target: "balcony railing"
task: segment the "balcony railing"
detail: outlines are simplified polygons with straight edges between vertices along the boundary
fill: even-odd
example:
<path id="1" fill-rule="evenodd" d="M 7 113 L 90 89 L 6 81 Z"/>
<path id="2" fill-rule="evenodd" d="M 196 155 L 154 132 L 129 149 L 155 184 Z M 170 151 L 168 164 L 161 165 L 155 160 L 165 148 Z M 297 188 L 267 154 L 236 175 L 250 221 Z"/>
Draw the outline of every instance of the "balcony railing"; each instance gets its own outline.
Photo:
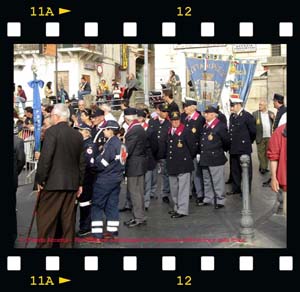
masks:
<path id="1" fill-rule="evenodd" d="M 96 52 L 101 53 L 103 53 L 104 49 L 104 45 L 102 44 L 58 44 L 58 50 L 61 49 L 76 48 L 81 49 L 79 48 L 85 49 Z M 39 44 L 15 44 L 14 47 L 14 51 L 17 53 L 28 51 L 39 51 Z"/>

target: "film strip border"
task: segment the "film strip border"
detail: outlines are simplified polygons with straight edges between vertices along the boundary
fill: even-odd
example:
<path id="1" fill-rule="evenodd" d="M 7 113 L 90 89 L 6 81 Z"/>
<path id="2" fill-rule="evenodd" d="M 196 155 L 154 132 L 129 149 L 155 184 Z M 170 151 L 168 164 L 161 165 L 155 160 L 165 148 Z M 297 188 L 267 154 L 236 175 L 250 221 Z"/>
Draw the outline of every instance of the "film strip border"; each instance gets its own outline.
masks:
<path id="1" fill-rule="evenodd" d="M 255 271 L 256 267 L 260 263 L 261 259 L 256 261 L 255 256 L 237 256 L 238 261 L 236 261 L 237 265 L 232 264 L 226 268 L 231 268 L 237 271 Z M 139 256 L 121 256 L 121 266 L 117 268 L 117 262 L 115 268 L 124 271 L 138 271 L 142 270 L 142 265 L 148 264 L 143 260 L 139 261 Z M 218 264 L 222 260 L 214 256 L 201 256 L 192 258 L 199 263 L 197 265 L 199 271 L 218 271 Z M 6 268 L 3 260 L 1 259 L 0 270 L 9 271 L 21 271 L 27 268 L 31 268 L 23 265 L 21 256 L 7 256 Z M 105 269 L 105 265 L 101 263 L 101 257 L 95 256 L 82 256 L 82 271 L 96 271 Z M 180 264 L 182 264 L 179 256 L 178 265 L 177 262 L 176 256 L 162 256 L 158 258 L 161 266 L 161 271 L 172 271 L 181 270 Z M 274 260 L 273 268 L 278 271 L 294 271 L 293 256 L 277 256 Z M 61 258 L 58 256 L 44 256 L 44 271 L 61 271 Z M 75 261 L 71 264 L 75 264 Z"/>
<path id="2" fill-rule="evenodd" d="M 272 32 L 275 37 L 290 38 L 294 36 L 294 22 L 277 22 L 277 31 Z M 199 22 L 200 30 L 200 35 L 198 36 L 211 38 L 218 37 L 215 32 L 216 32 L 216 22 Z M 238 22 L 239 28 L 237 37 L 244 37 L 248 38 L 255 37 L 254 31 L 255 27 L 255 22 Z M 64 31 L 62 31 L 61 27 L 60 22 L 45 22 L 45 37 L 58 37 L 63 36 Z M 84 37 L 97 37 L 101 36 L 101 32 L 99 29 L 99 25 L 101 29 L 101 23 L 95 22 L 84 22 L 83 27 Z M 176 22 L 161 22 L 161 37 L 180 37 L 177 33 Z M 123 22 L 123 33 L 122 37 L 138 37 L 139 25 L 137 22 Z M 7 22 L 7 37 L 22 37 L 22 22 Z"/>

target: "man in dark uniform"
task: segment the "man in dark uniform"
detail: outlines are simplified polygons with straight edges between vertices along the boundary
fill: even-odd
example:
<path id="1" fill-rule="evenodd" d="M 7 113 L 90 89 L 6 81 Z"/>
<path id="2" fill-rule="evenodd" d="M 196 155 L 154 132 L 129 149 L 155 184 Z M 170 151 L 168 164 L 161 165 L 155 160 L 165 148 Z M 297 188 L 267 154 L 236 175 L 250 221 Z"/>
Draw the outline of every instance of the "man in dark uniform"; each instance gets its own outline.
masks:
<path id="1" fill-rule="evenodd" d="M 156 113 L 157 111 L 158 117 L 150 120 L 148 128 L 149 136 L 154 137 L 151 140 L 151 146 L 153 155 L 159 165 L 161 170 L 162 180 L 161 189 L 162 199 L 164 203 L 169 203 L 169 198 L 170 190 L 169 179 L 168 174 L 166 168 L 166 162 L 167 148 L 166 150 L 168 136 L 168 132 L 171 126 L 169 119 L 169 108 L 167 104 L 160 104 L 157 108 Z M 154 134 L 151 133 L 154 132 Z"/>
<path id="2" fill-rule="evenodd" d="M 125 168 L 125 174 L 127 177 L 127 192 L 129 192 L 130 197 L 132 204 L 133 218 L 128 221 L 124 223 L 127 227 L 133 227 L 146 224 L 146 221 L 144 205 L 144 177 L 147 170 L 147 160 L 146 149 L 147 137 L 145 131 L 138 121 L 137 118 L 137 113 L 135 108 L 128 108 L 124 110 L 125 122 L 129 125 L 125 137 L 125 144 L 127 148 L 128 155 Z"/>
<path id="3" fill-rule="evenodd" d="M 199 205 L 203 204 L 204 193 L 203 190 L 203 185 L 202 172 L 198 165 L 199 161 L 199 156 L 196 155 L 198 150 L 200 137 L 203 127 L 205 120 L 201 113 L 197 111 L 197 101 L 192 99 L 186 99 L 185 101 L 184 112 L 181 116 L 182 123 L 183 123 L 193 136 L 195 140 L 195 144 L 190 146 L 195 148 L 194 153 L 193 161 L 194 165 L 194 170 L 192 174 L 191 187 L 192 190 L 192 185 L 193 183 L 195 188 L 196 194 L 196 204 Z"/>
<path id="4" fill-rule="evenodd" d="M 167 103 L 169 111 L 169 113 L 173 113 L 171 112 L 176 111 L 178 112 L 179 111 L 179 107 L 178 106 L 173 99 L 173 97 L 172 90 L 170 89 L 164 89 L 163 92 L 164 95 L 163 98 L 165 102 L 166 103 Z"/>
<path id="5" fill-rule="evenodd" d="M 79 222 L 79 230 L 77 234 L 80 238 L 87 235 L 91 232 L 91 211 L 93 187 L 95 176 L 91 166 L 89 164 L 89 160 L 90 158 L 87 151 L 93 147 L 93 144 L 91 136 L 91 127 L 83 123 L 78 125 L 75 129 L 77 128 L 81 134 L 83 138 L 83 145 L 85 153 L 85 159 L 86 165 L 84 179 L 83 184 L 83 188 L 81 196 L 79 198 L 80 217 Z"/>
<path id="6" fill-rule="evenodd" d="M 191 174 L 194 168 L 193 162 L 193 158 L 195 155 L 195 147 L 193 146 L 195 143 L 194 135 L 180 122 L 180 112 L 171 112 L 171 123 L 172 127 L 169 131 L 167 150 L 167 169 L 169 176 L 172 200 L 174 204 L 174 209 L 168 213 L 171 214 L 171 218 L 180 218 L 189 215 L 189 196 L 190 190 Z"/>
<path id="7" fill-rule="evenodd" d="M 21 172 L 25 164 L 24 141 L 16 135 L 19 133 L 17 125 L 14 129 L 14 148 L 13 159 L 14 157 L 13 164 L 14 162 L 13 169 L 14 173 L 13 174 L 13 194 L 7 193 L 9 194 L 8 207 L 8 213 L 9 217 L 8 224 L 9 235 L 8 240 L 8 247 L 14 247 L 15 241 L 17 237 L 17 229 L 16 206 L 16 194 L 18 186 L 18 176 Z"/>
<path id="8" fill-rule="evenodd" d="M 94 150 L 99 152 L 98 153 L 102 152 L 103 145 L 105 144 L 106 140 L 106 139 L 103 132 L 103 126 L 104 126 L 106 122 L 104 118 L 104 111 L 100 109 L 96 109 L 91 115 L 91 120 L 93 124 L 91 131 L 92 140 L 94 144 Z"/>
<path id="9" fill-rule="evenodd" d="M 92 199 L 92 210 L 91 215 L 92 223 L 91 221 L 93 241 L 100 244 L 102 238 L 108 238 L 112 239 L 118 236 L 119 226 L 119 213 L 118 208 L 120 191 L 121 187 L 120 187 L 123 176 L 124 167 L 120 161 L 121 145 L 121 140 L 117 137 L 119 130 L 119 125 L 116 121 L 108 120 L 103 129 L 104 134 L 107 139 L 102 152 L 98 155 L 94 157 L 93 149 L 89 148 L 86 152 L 89 157 L 89 164 L 94 165 L 97 169 L 96 179 L 94 185 L 94 189 Z M 106 233 L 102 232 L 104 231 L 104 214 L 106 221 Z"/>
<path id="10" fill-rule="evenodd" d="M 39 241 L 36 247 L 45 248 L 51 248 L 53 244 L 51 241 L 55 235 L 57 224 L 60 220 L 62 231 L 62 237 L 64 241 L 60 243 L 60 247 L 69 248 L 73 246 L 75 235 L 76 209 L 75 200 L 81 195 L 85 169 L 84 153 L 83 148 L 83 140 L 81 134 L 74 129 L 68 126 L 69 110 L 67 105 L 60 103 L 55 105 L 51 113 L 52 126 L 47 129 L 40 157 L 37 168 L 36 179 L 40 193 L 37 211 L 37 230 Z"/>
<path id="11" fill-rule="evenodd" d="M 203 129 L 200 140 L 200 165 L 202 169 L 203 175 L 205 197 L 203 206 L 213 203 L 216 209 L 224 207 L 225 201 L 225 190 L 224 167 L 227 159 L 224 153 L 229 150 L 230 144 L 229 134 L 228 134 L 226 125 L 217 118 L 218 114 L 217 108 L 210 106 L 205 111 L 205 115 L 206 123 Z"/>
<path id="12" fill-rule="evenodd" d="M 277 110 L 277 111 L 274 122 L 273 127 L 273 131 L 277 128 L 280 120 L 283 114 L 286 113 L 287 109 L 284 104 L 284 97 L 282 95 L 278 94 L 275 93 L 273 99 L 274 108 L 278 109 Z"/>
<path id="13" fill-rule="evenodd" d="M 241 194 L 241 187 L 242 171 L 240 163 L 240 159 L 241 155 L 245 154 L 249 155 L 250 159 L 249 172 L 249 187 L 251 192 L 252 172 L 252 161 L 251 157 L 252 149 L 252 143 L 254 142 L 256 135 L 256 130 L 255 121 L 252 115 L 248 112 L 244 110 L 242 106 L 243 102 L 240 98 L 235 96 L 235 97 L 230 98 L 230 105 L 232 112 L 230 119 L 229 129 L 230 139 L 230 153 L 232 176 L 233 181 L 232 184 L 232 191 L 227 193 L 227 195 Z"/>

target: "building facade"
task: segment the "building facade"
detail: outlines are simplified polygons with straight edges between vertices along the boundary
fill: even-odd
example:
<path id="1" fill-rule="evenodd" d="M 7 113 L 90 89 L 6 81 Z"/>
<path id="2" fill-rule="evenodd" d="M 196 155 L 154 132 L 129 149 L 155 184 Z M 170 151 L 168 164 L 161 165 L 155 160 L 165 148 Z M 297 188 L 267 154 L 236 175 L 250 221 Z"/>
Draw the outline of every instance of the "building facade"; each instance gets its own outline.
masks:
<path id="1" fill-rule="evenodd" d="M 120 44 L 107 45 L 105 44 L 62 44 L 57 46 L 57 82 L 59 87 L 63 86 L 68 93 L 70 97 L 77 97 L 78 90 L 81 77 L 83 76 L 91 83 L 92 94 L 96 94 L 97 87 L 101 79 L 105 79 L 111 88 L 112 79 L 122 80 L 126 74 L 126 70 L 122 70 L 121 62 L 122 58 L 122 49 Z M 42 80 L 46 83 L 52 81 L 52 88 L 55 93 L 56 85 L 56 60 L 55 55 L 45 55 L 43 51 L 42 45 L 34 44 L 16 44 L 14 47 L 14 81 L 16 85 L 22 85 L 27 95 L 28 103 L 32 102 L 32 90 L 27 83 L 34 78 L 31 68 L 34 63 L 37 68 L 37 78 Z M 43 91 L 41 91 L 41 97 L 43 98 Z"/>
<path id="2" fill-rule="evenodd" d="M 286 95 L 286 66 L 287 46 L 283 44 L 187 44 L 160 44 L 155 46 L 155 87 L 159 90 L 160 84 L 167 81 L 169 77 L 169 71 L 174 70 L 179 76 L 181 81 L 183 98 L 190 95 L 189 87 L 187 83 L 189 80 L 189 73 L 186 65 L 185 56 L 196 57 L 203 54 L 221 55 L 225 58 L 248 59 L 253 59 L 257 60 L 257 64 L 255 73 L 248 99 L 246 107 L 249 111 L 256 110 L 258 106 L 258 102 L 260 98 L 264 98 L 268 100 L 270 108 L 272 108 L 272 100 L 274 92 Z"/>

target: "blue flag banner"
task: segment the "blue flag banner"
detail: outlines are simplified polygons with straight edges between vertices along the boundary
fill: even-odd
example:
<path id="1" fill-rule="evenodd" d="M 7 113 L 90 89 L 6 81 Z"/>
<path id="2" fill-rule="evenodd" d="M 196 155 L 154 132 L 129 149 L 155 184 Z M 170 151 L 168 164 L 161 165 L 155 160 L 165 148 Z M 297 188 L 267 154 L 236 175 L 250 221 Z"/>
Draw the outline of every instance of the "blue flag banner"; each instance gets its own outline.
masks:
<path id="1" fill-rule="evenodd" d="M 255 61 L 245 61 L 241 60 L 236 64 L 236 68 L 234 82 L 235 88 L 234 86 L 233 93 L 235 94 L 239 94 L 239 98 L 243 100 L 245 106 L 250 91 L 252 82 L 256 67 L 257 62 Z"/>
<path id="2" fill-rule="evenodd" d="M 39 87 L 41 88 L 44 86 L 44 82 L 41 80 L 35 80 L 28 82 L 28 84 L 32 89 L 33 87 L 33 114 L 34 130 L 35 146 L 34 150 L 36 151 L 40 151 L 40 147 L 41 125 L 42 118 L 41 103 L 40 98 Z"/>
<path id="3" fill-rule="evenodd" d="M 220 98 L 229 67 L 230 61 L 226 61 L 206 58 L 186 58 L 186 62 L 190 73 L 190 78 L 192 82 L 196 94 L 196 98 L 198 102 L 198 110 L 203 112 L 207 106 L 212 105 L 217 106 Z"/>

